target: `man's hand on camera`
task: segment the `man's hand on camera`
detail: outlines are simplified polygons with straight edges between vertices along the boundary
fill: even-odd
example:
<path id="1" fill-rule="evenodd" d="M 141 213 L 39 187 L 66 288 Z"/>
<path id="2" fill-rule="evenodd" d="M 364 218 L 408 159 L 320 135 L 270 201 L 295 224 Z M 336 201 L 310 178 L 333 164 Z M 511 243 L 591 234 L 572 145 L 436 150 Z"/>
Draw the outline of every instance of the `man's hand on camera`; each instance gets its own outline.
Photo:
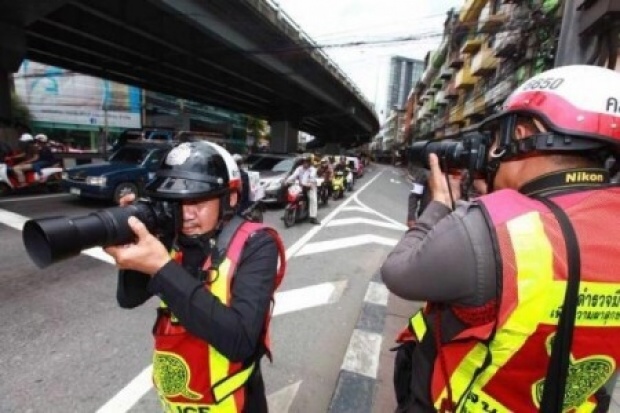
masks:
<path id="1" fill-rule="evenodd" d="M 460 179 L 449 174 L 450 188 L 448 186 L 445 176 L 441 170 L 439 163 L 439 160 L 436 154 L 432 153 L 429 156 L 430 174 L 428 182 L 429 182 L 429 188 L 431 192 L 433 201 L 440 202 L 452 210 L 453 202 L 461 198 Z"/>
<path id="2" fill-rule="evenodd" d="M 133 194 L 129 194 L 122 196 L 119 201 L 119 205 L 122 206 L 126 206 L 132 204 L 135 200 L 135 195 Z"/>
<path id="3" fill-rule="evenodd" d="M 152 276 L 171 260 L 169 253 L 163 244 L 154 236 L 150 233 L 142 222 L 135 217 L 130 217 L 128 223 L 136 236 L 136 241 L 132 244 L 108 247 L 103 250 L 113 257 L 118 268 L 124 270 L 134 270 Z"/>

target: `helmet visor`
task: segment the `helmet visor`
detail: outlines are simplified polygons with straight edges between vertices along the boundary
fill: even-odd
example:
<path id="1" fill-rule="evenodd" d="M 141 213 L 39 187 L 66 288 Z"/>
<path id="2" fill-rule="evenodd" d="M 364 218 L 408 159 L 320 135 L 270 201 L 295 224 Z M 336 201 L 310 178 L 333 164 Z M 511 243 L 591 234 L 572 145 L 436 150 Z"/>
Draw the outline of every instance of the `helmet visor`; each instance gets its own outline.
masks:
<path id="1" fill-rule="evenodd" d="M 214 198 L 224 193 L 226 189 L 224 185 L 216 183 L 194 180 L 185 178 L 158 176 L 146 186 L 145 191 L 147 195 L 153 198 L 176 200 L 204 198 Z"/>

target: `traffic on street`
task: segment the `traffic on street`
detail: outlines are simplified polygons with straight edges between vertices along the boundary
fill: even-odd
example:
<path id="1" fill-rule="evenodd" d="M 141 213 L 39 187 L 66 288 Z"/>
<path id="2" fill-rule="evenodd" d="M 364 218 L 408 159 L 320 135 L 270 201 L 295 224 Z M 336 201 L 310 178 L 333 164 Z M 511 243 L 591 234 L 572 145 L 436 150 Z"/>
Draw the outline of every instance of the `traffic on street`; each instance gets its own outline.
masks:
<path id="1" fill-rule="evenodd" d="M 24 249 L 21 231 L 25 220 L 50 216 L 80 216 L 112 206 L 104 202 L 78 199 L 70 193 L 15 195 L 0 199 L 0 311 L 5 315 L 5 333 L 1 336 L 0 373 L 3 393 L 16 396 L 0 399 L 0 411 L 88 411 L 105 413 L 158 411 L 159 403 L 151 384 L 152 340 L 151 332 L 157 304 L 155 299 L 134 310 L 120 310 L 115 299 L 117 272 L 109 257 L 100 249 L 94 249 L 41 270 L 32 263 Z M 408 183 L 403 169 L 373 164 L 357 183 L 355 190 L 319 209 L 320 227 L 305 223 L 287 229 L 282 220 L 283 208 L 267 207 L 264 221 L 278 230 L 284 239 L 289 266 L 284 282 L 276 294 L 272 337 L 274 361 L 262 360 L 269 404 L 274 412 L 328 412 L 342 368 L 367 377 L 377 373 L 380 343 L 369 341 L 366 347 L 349 347 L 363 303 L 371 290 L 375 302 L 385 307 L 387 293 L 376 274 L 387 253 L 404 232 Z"/>

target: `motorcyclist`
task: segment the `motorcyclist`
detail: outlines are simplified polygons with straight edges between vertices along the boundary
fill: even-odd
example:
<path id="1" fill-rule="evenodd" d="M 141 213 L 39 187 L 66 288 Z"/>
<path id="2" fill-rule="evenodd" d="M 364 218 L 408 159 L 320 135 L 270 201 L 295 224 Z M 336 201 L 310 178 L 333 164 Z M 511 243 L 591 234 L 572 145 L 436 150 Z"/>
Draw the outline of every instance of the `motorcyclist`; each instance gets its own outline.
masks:
<path id="1" fill-rule="evenodd" d="M 236 162 L 240 172 L 241 178 L 241 199 L 240 199 L 238 211 L 240 214 L 247 210 L 251 206 L 252 202 L 250 200 L 250 187 L 249 176 L 247 172 L 243 166 L 244 159 L 242 155 L 238 154 L 233 154 L 232 157 Z"/>
<path id="2" fill-rule="evenodd" d="M 342 171 L 344 175 L 345 188 L 349 190 L 353 187 L 353 179 L 352 175 L 351 170 L 347 163 L 346 156 L 339 156 L 339 160 L 334 168 L 334 172 L 338 171 Z"/>
<path id="3" fill-rule="evenodd" d="M 32 169 L 36 172 L 41 176 L 41 172 L 43 168 L 51 167 L 58 162 L 51 149 L 49 145 L 48 139 L 47 135 L 43 134 L 37 134 L 34 138 L 39 148 L 38 159 L 32 163 Z"/>
<path id="4" fill-rule="evenodd" d="M 105 248 L 120 269 L 117 298 L 121 308 L 138 307 L 154 295 L 162 299 L 153 331 L 155 342 L 153 381 L 165 411 L 218 411 L 236 413 L 267 413 L 267 404 L 260 363 L 262 356 L 270 353 L 268 334 L 272 297 L 283 276 L 285 257 L 281 239 L 274 230 L 260 224 L 248 222 L 235 215 L 239 196 L 240 178 L 238 167 L 228 152 L 218 145 L 205 141 L 180 143 L 171 150 L 144 191 L 153 200 L 171 205 L 175 211 L 173 219 L 179 228 L 175 238 L 166 245 L 148 232 L 144 224 L 134 217 L 129 218 L 129 224 L 136 236 L 136 243 Z M 128 195 L 120 201 L 124 206 L 132 201 L 134 195 Z"/>
<path id="5" fill-rule="evenodd" d="M 317 177 L 324 179 L 323 185 L 325 185 L 328 191 L 330 197 L 332 193 L 332 180 L 334 171 L 330 164 L 327 156 L 320 159 L 320 164 L 317 170 Z"/>
<path id="6" fill-rule="evenodd" d="M 286 182 L 290 184 L 298 179 L 308 199 L 310 222 L 316 225 L 320 225 L 320 221 L 317 218 L 318 209 L 317 192 L 317 173 L 316 169 L 312 164 L 312 159 L 309 155 L 303 157 L 301 165 L 287 178 Z"/>
<path id="7" fill-rule="evenodd" d="M 32 170 L 35 162 L 39 160 L 39 149 L 32 135 L 26 133 L 21 135 L 19 140 L 21 148 L 20 148 L 23 152 L 23 156 L 18 156 L 22 158 L 13 166 L 13 170 L 17 179 L 17 184 L 19 187 L 27 185 L 26 184 L 25 172 Z"/>

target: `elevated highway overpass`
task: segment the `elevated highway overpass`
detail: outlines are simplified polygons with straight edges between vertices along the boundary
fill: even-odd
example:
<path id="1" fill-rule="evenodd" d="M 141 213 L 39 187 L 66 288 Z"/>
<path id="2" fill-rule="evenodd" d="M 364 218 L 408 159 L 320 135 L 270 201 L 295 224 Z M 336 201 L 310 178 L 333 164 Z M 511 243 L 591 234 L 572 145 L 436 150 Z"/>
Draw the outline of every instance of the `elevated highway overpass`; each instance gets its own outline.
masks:
<path id="1" fill-rule="evenodd" d="M 15 72 L 25 58 L 183 98 L 264 118 L 271 122 L 274 149 L 284 152 L 295 147 L 297 129 L 307 132 L 327 143 L 339 143 L 349 146 L 367 142 L 379 129 L 378 119 L 371 105 L 356 87 L 301 29 L 278 8 L 264 0 L 0 0 L 0 70 L 7 73 Z M 0 78 L 0 117 L 6 117 L 9 109 L 7 75 Z"/>

